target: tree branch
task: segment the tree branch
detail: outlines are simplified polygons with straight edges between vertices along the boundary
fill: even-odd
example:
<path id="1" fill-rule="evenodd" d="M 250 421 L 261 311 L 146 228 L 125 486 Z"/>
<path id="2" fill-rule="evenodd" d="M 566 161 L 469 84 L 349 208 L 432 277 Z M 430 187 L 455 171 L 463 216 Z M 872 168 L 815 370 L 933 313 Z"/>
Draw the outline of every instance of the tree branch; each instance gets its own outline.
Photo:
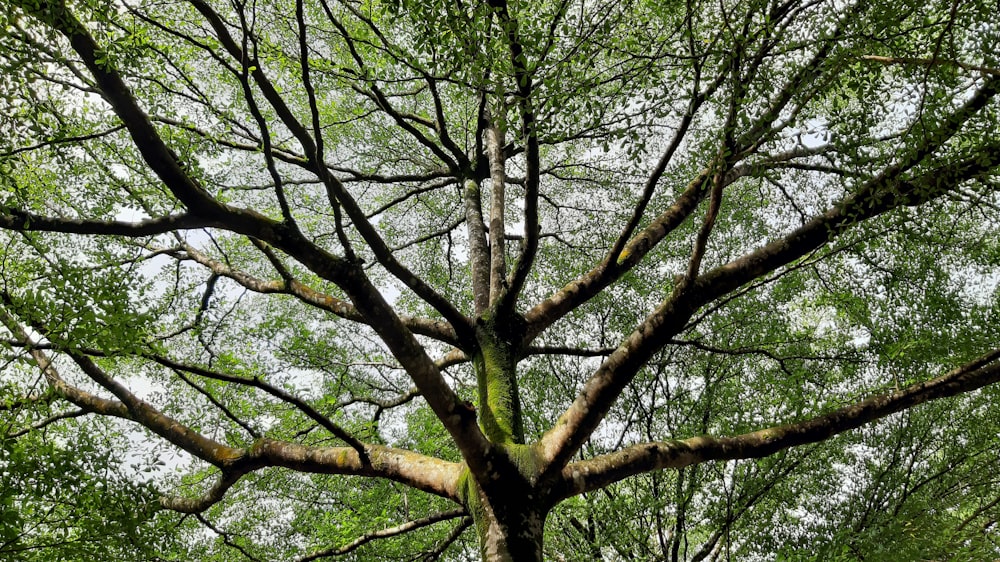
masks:
<path id="1" fill-rule="evenodd" d="M 223 225 L 215 218 L 187 213 L 132 222 L 126 221 L 108 221 L 73 219 L 42 216 L 18 209 L 4 209 L 5 213 L 0 215 L 0 229 L 25 232 L 31 231 L 94 235 L 113 235 L 137 238 L 182 230 L 197 229 Z"/>
<path id="2" fill-rule="evenodd" d="M 197 499 L 164 499 L 164 506 L 187 512 L 199 512 L 221 500 L 225 492 L 243 475 L 266 466 L 277 466 L 317 473 L 383 477 L 459 502 L 457 482 L 464 465 L 445 461 L 409 451 L 378 445 L 364 445 L 364 454 L 351 447 L 311 447 L 264 438 L 258 439 L 250 449 L 232 448 L 205 437 L 157 410 L 131 393 L 101 370 L 89 357 L 73 352 L 66 353 L 92 380 L 113 393 L 119 400 L 104 399 L 67 384 L 58 373 L 51 361 L 43 352 L 28 345 L 29 352 L 40 368 L 53 391 L 88 412 L 121 418 L 137 422 L 183 450 L 223 470 L 222 477 L 205 496 Z M 20 324 L 6 309 L 0 307 L 0 322 L 26 343 L 30 341 Z"/>
<path id="3" fill-rule="evenodd" d="M 679 468 L 708 461 L 758 458 L 770 455 L 787 448 L 821 441 L 923 403 L 973 391 L 1000 380 L 1000 348 L 986 354 L 939 377 L 911 385 L 896 392 L 877 395 L 849 406 L 801 422 L 773 427 L 732 437 L 718 438 L 703 436 L 683 440 L 638 444 L 607 455 L 570 464 L 563 468 L 560 499 L 599 488 L 633 475 L 666 468 Z"/>
<path id="4" fill-rule="evenodd" d="M 471 464 L 482 462 L 490 446 L 476 424 L 475 417 L 447 384 L 425 351 L 403 324 L 357 263 L 336 257 L 307 240 L 294 229 L 249 210 L 231 208 L 216 201 L 184 171 L 174 155 L 158 135 L 150 120 L 140 108 L 117 72 L 99 56 L 100 49 L 81 22 L 62 4 L 49 0 L 33 3 L 18 0 L 17 6 L 67 37 L 74 49 L 81 57 L 132 136 L 145 161 L 178 199 L 196 215 L 214 217 L 222 227 L 266 241 L 283 250 L 322 277 L 343 287 L 412 378 Z M 300 142 L 317 175 L 345 208 L 358 229 L 387 269 L 441 313 L 455 328 L 457 334 L 471 339 L 471 322 L 440 295 L 396 260 L 345 188 L 316 157 L 315 144 L 258 66 L 251 74 L 264 96 Z M 190 0 L 215 30 L 221 42 L 236 60 L 243 60 L 243 52 L 233 40 L 221 18 L 203 0 Z M 185 442 L 203 454 L 209 454 L 211 447 L 192 436 L 174 433 L 157 418 L 155 410 L 147 411 L 141 402 L 135 402 L 143 420 L 177 439 L 189 437 L 195 441 Z M 82 358 L 84 368 L 120 392 L 114 383 Z"/>
<path id="5" fill-rule="evenodd" d="M 51 404 L 58 396 L 50 390 L 42 394 L 30 394 L 22 398 L 0 403 L 0 412 L 9 411 L 14 411 L 38 404 L 42 404 L 46 405 Z M 23 346 L 23 340 L 17 339 L 3 341 L 4 344 L 14 346 Z"/>
<path id="6" fill-rule="evenodd" d="M 15 0 L 13 4 L 67 38 L 74 51 L 78 54 L 99 87 L 104 98 L 111 106 L 129 132 L 136 147 L 149 167 L 164 183 L 167 187 L 193 214 L 201 216 L 223 216 L 232 214 L 230 209 L 216 201 L 196 182 L 189 176 L 173 153 L 161 139 L 150 119 L 137 103 L 130 90 L 116 70 L 109 65 L 102 55 L 103 50 L 94 40 L 82 22 L 78 20 L 65 3 L 57 0 L 40 0 L 36 2 L 20 0 Z"/>
<path id="7" fill-rule="evenodd" d="M 387 478 L 460 503 L 457 487 L 460 473 L 465 469 L 464 464 L 449 462 L 409 451 L 378 445 L 368 445 L 367 449 L 370 463 L 363 462 L 355 450 L 349 447 L 313 447 L 264 438 L 255 442 L 248 452 L 246 462 L 252 466 L 278 466 L 305 472 L 328 474 L 339 474 Z"/>
<path id="8" fill-rule="evenodd" d="M 459 336 L 472 333 L 470 321 L 446 299 L 396 259 L 391 250 L 368 219 L 353 197 L 336 177 L 332 175 L 324 163 L 318 159 L 317 145 L 307 129 L 298 121 L 278 91 L 258 64 L 249 74 L 265 98 L 302 147 L 313 171 L 326 187 L 332 203 L 341 205 L 382 266 L 434 308 L 453 325 Z M 247 55 L 233 39 L 221 17 L 204 0 L 188 0 L 209 23 L 221 43 L 235 60 L 243 61 Z M 268 241 L 307 264 L 311 261 L 298 258 L 303 252 L 293 250 L 292 240 L 281 242 L 275 237 L 266 237 Z M 378 317 L 393 313 L 387 306 L 378 312 Z M 302 236 L 294 236 L 296 243 Z"/>
<path id="9" fill-rule="evenodd" d="M 506 198 L 506 163 L 503 152 L 505 137 L 502 125 L 497 122 L 497 118 L 487 115 L 489 123 L 486 133 L 486 143 L 490 172 L 490 185 L 491 189 L 489 231 L 489 293 L 491 301 L 503 294 L 506 274 L 506 245 L 504 237 L 506 226 L 505 216 Z"/>
<path id="10" fill-rule="evenodd" d="M 66 353 L 93 381 L 116 396 L 118 400 L 105 399 L 79 389 L 65 382 L 47 355 L 31 345 L 32 341 L 19 321 L 4 308 L 0 308 L 0 320 L 15 336 L 23 341 L 34 361 L 42 371 L 49 386 L 59 395 L 88 412 L 128 419 L 139 423 L 178 447 L 205 461 L 222 468 L 242 454 L 241 450 L 232 448 L 210 439 L 158 411 L 148 403 L 138 398 L 119 383 L 111 378 L 91 358 L 76 352 Z M 41 326 L 31 326 L 45 337 L 51 338 Z M 10 306 L 9 296 L 3 293 L 4 305 Z"/>
<path id="11" fill-rule="evenodd" d="M 220 529 L 214 525 L 200 513 L 196 513 L 196 518 L 204 525 L 213 532 L 222 537 L 223 541 L 226 545 L 239 551 L 244 557 L 253 562 L 260 562 L 260 559 L 252 555 L 240 544 L 232 540 L 230 534 Z"/>
<path id="12" fill-rule="evenodd" d="M 465 191 L 464 196 L 466 221 L 469 239 L 470 264 L 472 276 L 472 289 L 476 315 L 482 314 L 490 305 L 490 254 L 487 242 L 486 231 L 483 217 L 481 187 L 475 180 L 470 179 L 465 181 Z"/>
<path id="13" fill-rule="evenodd" d="M 525 342 L 529 342 L 545 329 L 567 313 L 599 293 L 639 263 L 645 255 L 690 216 L 708 192 L 707 185 L 724 188 L 747 173 L 747 168 L 732 168 L 715 159 L 690 182 L 684 191 L 667 210 L 653 220 L 648 226 L 624 244 L 624 239 L 635 229 L 651 195 L 685 130 L 689 124 L 687 116 L 721 85 L 728 73 L 733 60 L 727 58 L 722 71 L 701 96 L 695 96 L 681 124 L 681 128 L 651 174 L 631 219 L 610 254 L 598 265 L 531 309 L 525 316 L 528 326 Z M 843 21 L 835 32 L 816 52 L 805 65 L 797 69 L 748 132 L 732 143 L 737 154 L 727 155 L 724 161 L 734 164 L 754 150 L 771 130 L 771 126 L 802 85 L 816 78 L 843 32 Z M 715 173 L 722 173 L 723 182 L 708 182 Z"/>
<path id="14" fill-rule="evenodd" d="M 698 174 L 669 208 L 660 215 L 648 226 L 629 241 L 617 256 L 608 256 L 602 263 L 568 284 L 527 312 L 525 318 L 528 324 L 525 340 L 530 341 L 545 329 L 574 308 L 587 301 L 609 286 L 637 263 L 668 234 L 684 222 L 697 207 L 706 193 L 707 180 L 711 172 L 707 167 Z"/>
<path id="15" fill-rule="evenodd" d="M 789 234 L 729 263 L 702 274 L 683 293 L 677 290 L 627 338 L 593 375 L 573 404 L 543 437 L 539 445 L 551 470 L 565 463 L 591 433 L 627 384 L 650 357 L 680 331 L 697 309 L 770 271 L 775 271 L 832 240 L 850 227 L 904 205 L 919 205 L 956 188 L 965 181 L 978 176 L 1000 165 L 1000 142 L 982 146 L 982 152 L 967 159 L 927 170 L 918 177 L 908 181 L 894 174 L 883 173 L 824 213 Z M 961 108 L 949 117 L 931 143 L 944 143 L 962 120 L 967 119 L 992 98 L 1000 87 L 1000 78 L 987 84 Z M 929 153 L 933 150 L 925 144 L 914 152 Z M 908 156 L 901 161 L 912 167 L 912 158 Z"/>
<path id="16" fill-rule="evenodd" d="M 607 356 L 614 352 L 615 348 L 587 349 L 559 346 L 530 346 L 525 350 L 524 354 L 528 356 L 533 355 L 559 355 L 585 357 Z"/>
<path id="17" fill-rule="evenodd" d="M 950 66 L 959 68 L 964 70 L 973 71 L 995 76 L 1000 76 L 1000 69 L 977 65 L 969 64 L 954 60 L 933 58 L 933 59 L 905 57 L 892 57 L 869 55 L 859 57 L 863 60 L 876 62 L 887 65 L 912 65 L 928 67 L 941 66 Z"/>
<path id="18" fill-rule="evenodd" d="M 317 559 L 344 555 L 368 543 L 378 539 L 396 536 L 443 521 L 465 516 L 466 512 L 463 507 L 449 511 L 437 513 L 420 519 L 414 520 L 392 527 L 387 528 L 364 535 L 341 547 L 333 547 L 316 551 L 298 559 L 297 562 L 309 562 Z"/>
<path id="19" fill-rule="evenodd" d="M 163 508 L 183 513 L 196 514 L 203 512 L 223 499 L 226 493 L 248 470 L 230 470 L 223 473 L 212 487 L 203 495 L 195 498 L 175 497 L 164 496 L 160 498 L 160 504 Z"/>
<path id="20" fill-rule="evenodd" d="M 118 125 L 105 130 L 90 134 L 60 137 L 33 145 L 19 148 L 6 152 L 0 154 L 0 158 L 6 158 L 11 156 L 44 148 L 60 145 L 68 145 L 72 146 L 81 144 L 87 141 L 105 137 L 126 128 L 122 125 Z"/>
<path id="21" fill-rule="evenodd" d="M 334 314 L 343 319 L 365 324 L 370 324 L 367 318 L 351 303 L 328 294 L 316 290 L 293 277 L 279 261 L 272 261 L 283 280 L 265 280 L 257 278 L 215 259 L 187 244 L 182 244 L 183 253 L 173 252 L 174 256 L 181 259 L 188 258 L 206 267 L 215 274 L 233 280 L 241 286 L 252 291 L 263 294 L 286 294 L 292 296 L 309 305 Z M 401 316 L 400 320 L 410 331 L 453 345 L 459 344 L 457 337 L 451 326 L 445 322 L 424 318 Z"/>
<path id="22" fill-rule="evenodd" d="M 368 461 L 366 449 L 368 445 L 359 441 L 344 429 L 322 414 L 305 401 L 275 386 L 265 382 L 257 375 L 251 378 L 217 372 L 201 367 L 182 364 L 165 357 L 153 355 L 147 356 L 159 364 L 174 370 L 186 372 L 202 377 L 259 389 L 297 408 L 308 417 L 339 439 L 343 441 L 356 450 L 361 459 Z"/>
<path id="23" fill-rule="evenodd" d="M 27 434 L 32 431 L 43 428 L 53 423 L 66 419 L 70 419 L 84 416 L 91 413 L 84 409 L 79 409 L 60 413 L 46 418 L 39 421 L 26 428 L 9 433 L 4 437 L 12 438 L 16 438 Z"/>

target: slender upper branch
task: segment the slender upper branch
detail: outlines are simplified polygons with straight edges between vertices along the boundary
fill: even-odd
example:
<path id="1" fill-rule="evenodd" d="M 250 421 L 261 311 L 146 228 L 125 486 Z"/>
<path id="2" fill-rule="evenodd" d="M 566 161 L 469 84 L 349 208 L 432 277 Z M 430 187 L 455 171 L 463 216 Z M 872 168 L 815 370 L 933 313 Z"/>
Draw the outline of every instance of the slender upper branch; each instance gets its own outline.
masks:
<path id="1" fill-rule="evenodd" d="M 409 521 L 405 523 L 363 535 L 345 545 L 337 547 L 332 547 L 316 551 L 298 559 L 297 562 L 306 562 L 323 558 L 344 555 L 364 545 L 377 539 L 401 535 L 414 530 L 434 524 L 439 522 L 466 516 L 468 512 L 463 508 L 459 508 L 448 511 L 435 513 L 423 518 Z"/>
<path id="2" fill-rule="evenodd" d="M 540 230 L 538 207 L 540 188 L 540 157 L 538 131 L 533 96 L 533 72 L 522 44 L 517 19 L 511 16 L 506 0 L 493 0 L 489 3 L 496 11 L 499 23 L 505 33 L 515 81 L 517 107 L 520 117 L 521 137 L 525 145 L 525 160 L 524 234 L 520 255 L 512 267 L 506 287 L 501 295 L 492 295 L 493 300 L 499 298 L 497 308 L 504 316 L 513 313 L 517 300 L 533 266 L 538 249 Z M 504 189 L 502 185 L 493 189 Z"/>
<path id="3" fill-rule="evenodd" d="M 446 131 L 446 125 L 443 120 L 435 122 L 422 117 L 406 114 L 396 109 L 382 90 L 374 82 L 370 82 L 367 89 L 355 84 L 351 88 L 370 99 L 401 128 L 420 144 L 429 150 L 451 170 L 455 171 L 469 168 L 466 156 L 451 140 Z M 342 21 L 336 17 L 325 0 L 321 0 L 321 4 L 329 22 L 335 27 L 343 39 L 352 58 L 363 75 L 368 75 L 368 65 L 357 49 L 356 42 Z M 440 146 L 420 131 L 412 122 L 435 130 L 445 145 L 452 152 L 451 156 Z M 376 25 L 350 5 L 345 4 L 351 13 L 368 24 L 384 44 L 389 44 Z M 429 80 L 431 90 L 434 89 L 433 79 L 428 73 L 421 73 Z M 431 94 L 436 97 L 436 91 Z"/>
<path id="4" fill-rule="evenodd" d="M 149 357 L 158 363 L 176 370 L 186 372 L 210 379 L 257 388 L 285 402 L 294 406 L 319 425 L 356 450 L 361 458 L 367 460 L 366 445 L 358 440 L 343 428 L 321 413 L 304 400 L 274 385 L 267 383 L 257 376 L 251 378 L 223 373 L 193 365 L 186 365 L 165 357 L 150 355 Z"/>
<path id="5" fill-rule="evenodd" d="M 503 293 L 506 273 L 505 211 L 506 201 L 506 169 L 503 149 L 505 138 L 503 127 L 496 117 L 489 118 L 490 123 L 486 133 L 487 152 L 489 161 L 491 194 L 490 201 L 489 239 L 490 255 L 489 278 L 490 298 L 495 299 Z"/>
<path id="6" fill-rule="evenodd" d="M 969 120 L 986 107 L 1000 90 L 1000 78 L 992 78 L 984 83 L 964 104 L 938 121 L 933 135 L 925 135 L 915 147 L 856 191 L 791 233 L 737 259 L 700 275 L 696 280 L 678 287 L 607 359 L 588 381 L 575 401 L 543 437 L 538 445 L 549 472 L 561 469 L 597 426 L 621 392 L 652 355 L 683 329 L 696 310 L 705 304 L 735 290 L 763 274 L 780 268 L 822 246 L 853 226 L 903 205 L 919 205 L 957 188 L 964 182 L 990 171 L 1000 164 L 1000 140 L 985 144 L 965 159 L 933 167 L 929 166 L 912 178 L 907 178 L 906 173 L 916 168 L 941 147 Z"/>
<path id="7" fill-rule="evenodd" d="M 891 57 L 871 55 L 866 55 L 861 57 L 862 60 L 872 61 L 888 65 L 912 65 L 929 67 L 940 66 L 960 68 L 964 70 L 992 75 L 996 76 L 1000 76 L 1000 69 L 979 65 L 970 64 L 955 60 L 941 59 L 911 58 L 913 57 Z"/>
<path id="8" fill-rule="evenodd" d="M 472 288 L 476 315 L 482 314 L 490 305 L 490 256 L 482 210 L 482 198 L 480 185 L 472 179 L 466 181 L 464 193 L 466 222 L 469 236 L 469 258 L 472 276 Z"/>
<path id="9" fill-rule="evenodd" d="M 86 416 L 92 412 L 82 409 L 76 409 L 52 415 L 47 417 L 19 430 L 13 431 L 5 434 L 5 438 L 17 438 L 62 420 Z"/>
<path id="10" fill-rule="evenodd" d="M 318 148 L 308 129 L 300 123 L 279 92 L 264 72 L 260 65 L 255 65 L 249 73 L 256 85 L 283 123 L 291 132 L 302 147 L 313 172 L 324 183 L 335 202 L 342 206 L 358 231 L 372 250 L 379 261 L 387 270 L 433 307 L 454 326 L 461 338 L 463 333 L 471 335 L 471 322 L 444 297 L 398 261 L 361 208 L 339 179 L 334 176 L 319 158 Z M 191 4 L 202 14 L 214 30 L 219 41 L 235 60 L 245 60 L 247 55 L 231 36 L 222 18 L 204 0 L 190 0 Z M 276 244 L 284 249 L 287 244 Z"/>

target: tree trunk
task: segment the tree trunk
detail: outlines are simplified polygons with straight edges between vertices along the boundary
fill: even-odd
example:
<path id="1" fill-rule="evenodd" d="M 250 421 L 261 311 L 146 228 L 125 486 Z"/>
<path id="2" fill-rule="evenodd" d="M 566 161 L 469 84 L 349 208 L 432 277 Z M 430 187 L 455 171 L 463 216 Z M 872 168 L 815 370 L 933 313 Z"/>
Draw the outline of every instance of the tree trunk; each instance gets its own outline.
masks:
<path id="1" fill-rule="evenodd" d="M 474 518 L 480 545 L 481 558 L 485 562 L 541 562 L 543 558 L 542 551 L 545 520 L 548 510 L 531 491 L 526 491 L 517 486 L 518 490 L 510 489 L 507 493 L 493 494 L 501 496 L 490 499 L 474 485 L 476 491 L 468 506 Z M 509 486 L 498 486 L 505 489 Z"/>
<path id="2" fill-rule="evenodd" d="M 545 514 L 527 507 L 506 513 L 503 521 L 491 516 L 477 525 L 480 536 L 480 546 L 483 562 L 541 562 L 543 558 L 542 550 Z"/>
<path id="3" fill-rule="evenodd" d="M 524 443 L 523 423 L 517 381 L 515 352 L 511 345 L 498 331 L 494 320 L 485 320 L 477 326 L 477 339 L 481 349 L 473 356 L 472 361 L 477 380 L 479 404 L 478 416 L 481 428 L 489 440 L 495 443 Z"/>
<path id="4" fill-rule="evenodd" d="M 497 310 L 491 309 L 481 316 L 476 326 L 476 336 L 479 347 L 471 358 L 478 385 L 478 402 L 477 413 L 481 430 L 493 445 L 486 474 L 467 473 L 465 482 L 460 485 L 465 503 L 475 522 L 479 540 L 482 560 L 490 562 L 508 561 L 519 562 L 542 561 L 544 522 L 552 503 L 539 494 L 536 484 L 539 475 L 536 449 L 524 444 L 524 431 L 517 380 L 515 341 L 519 341 L 521 332 L 515 318 L 496 318 Z"/>

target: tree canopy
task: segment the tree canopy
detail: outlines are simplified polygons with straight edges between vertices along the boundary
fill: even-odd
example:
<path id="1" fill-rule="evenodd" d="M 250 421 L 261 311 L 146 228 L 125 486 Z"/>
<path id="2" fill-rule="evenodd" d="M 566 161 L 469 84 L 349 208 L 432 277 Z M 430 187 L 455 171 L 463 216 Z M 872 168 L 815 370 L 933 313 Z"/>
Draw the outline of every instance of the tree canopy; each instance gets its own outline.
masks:
<path id="1" fill-rule="evenodd" d="M 1000 556 L 997 382 L 1000 378 L 1000 101 L 1000 15 L 992 2 L 779 0 L 662 2 L 646 0 L 2 0 L 0 43 L 0 335 L 0 557 L 24 560 L 716 560 L 988 559 Z"/>

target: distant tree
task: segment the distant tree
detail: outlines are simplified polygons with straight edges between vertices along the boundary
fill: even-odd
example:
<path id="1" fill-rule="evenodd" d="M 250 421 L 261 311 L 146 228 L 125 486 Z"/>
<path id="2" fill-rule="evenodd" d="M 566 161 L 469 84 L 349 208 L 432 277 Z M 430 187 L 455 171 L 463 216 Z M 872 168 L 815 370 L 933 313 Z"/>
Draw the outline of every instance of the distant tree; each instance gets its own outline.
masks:
<path id="1" fill-rule="evenodd" d="M 1 555 L 32 550 L 42 559 L 90 559 L 87 541 L 118 528 L 104 555 L 178 560 L 467 559 L 478 554 L 483 560 L 818 559 L 996 557 L 998 417 L 994 384 L 1000 377 L 1000 132 L 1000 19 L 994 2 L 930 2 L 551 0 L 291 0 L 5 0 L 0 6 L 0 227 L 4 358 L 0 379 Z M 58 517 L 77 546 L 60 551 Z"/>

